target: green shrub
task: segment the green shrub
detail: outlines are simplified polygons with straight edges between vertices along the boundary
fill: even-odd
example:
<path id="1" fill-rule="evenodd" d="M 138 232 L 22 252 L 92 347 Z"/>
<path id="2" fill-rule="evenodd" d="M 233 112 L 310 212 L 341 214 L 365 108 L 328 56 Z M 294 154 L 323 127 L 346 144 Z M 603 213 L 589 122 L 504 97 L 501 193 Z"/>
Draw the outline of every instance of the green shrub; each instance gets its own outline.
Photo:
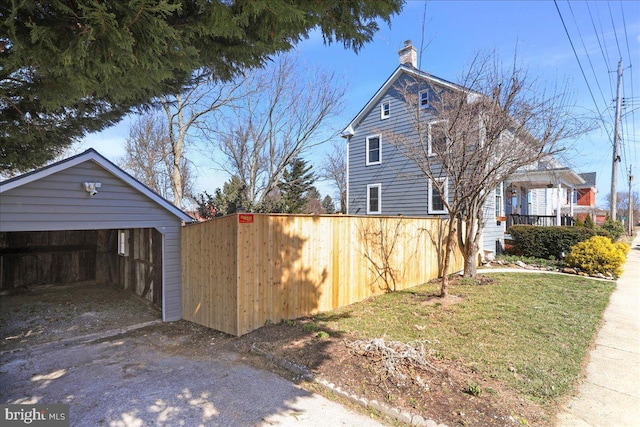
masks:
<path id="1" fill-rule="evenodd" d="M 595 229 L 595 225 L 591 215 L 587 215 L 584 221 L 584 227 L 591 229 Z"/>
<path id="2" fill-rule="evenodd" d="M 622 273 L 622 266 L 625 261 L 625 253 L 623 248 L 619 245 L 613 244 L 609 238 L 602 236 L 594 236 L 586 241 L 576 244 L 564 261 L 569 265 L 578 268 L 590 274 L 611 274 L 616 278 Z"/>
<path id="3" fill-rule="evenodd" d="M 508 232 L 512 237 L 513 250 L 517 254 L 529 257 L 548 259 L 554 257 L 561 260 L 570 250 L 577 243 L 588 239 L 597 234 L 594 230 L 584 227 L 542 227 L 523 225 L 516 225 L 509 228 Z"/>
<path id="4" fill-rule="evenodd" d="M 607 216 L 605 223 L 600 227 L 604 230 L 609 234 L 612 241 L 617 241 L 621 236 L 625 234 L 625 230 L 623 224 L 619 221 L 615 221 L 611 219 Z"/>

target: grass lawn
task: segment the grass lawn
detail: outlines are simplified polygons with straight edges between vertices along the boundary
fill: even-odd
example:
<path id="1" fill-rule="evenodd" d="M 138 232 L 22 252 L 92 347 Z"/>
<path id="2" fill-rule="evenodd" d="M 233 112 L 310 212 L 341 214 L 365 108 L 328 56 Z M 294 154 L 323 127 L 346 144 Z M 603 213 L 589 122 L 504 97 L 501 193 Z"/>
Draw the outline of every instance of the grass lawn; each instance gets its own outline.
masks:
<path id="1" fill-rule="evenodd" d="M 441 302 L 432 296 L 438 285 L 429 284 L 372 298 L 356 304 L 316 316 L 319 326 L 338 331 L 351 332 L 363 339 L 382 338 L 404 342 L 428 340 L 432 355 L 461 363 L 487 376 L 503 381 L 524 397 L 543 403 L 550 403 L 570 391 L 580 377 L 583 362 L 594 339 L 610 294 L 615 287 L 614 283 L 573 276 L 544 274 L 505 273 L 486 275 L 494 281 L 487 285 L 477 285 L 461 279 L 450 288 L 451 300 Z"/>

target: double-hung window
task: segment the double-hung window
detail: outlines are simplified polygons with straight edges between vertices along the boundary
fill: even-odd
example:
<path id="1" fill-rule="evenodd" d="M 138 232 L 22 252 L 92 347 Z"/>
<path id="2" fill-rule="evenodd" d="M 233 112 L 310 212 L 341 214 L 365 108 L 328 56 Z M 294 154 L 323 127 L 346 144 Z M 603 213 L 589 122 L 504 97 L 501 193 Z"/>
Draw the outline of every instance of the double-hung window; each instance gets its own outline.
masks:
<path id="1" fill-rule="evenodd" d="M 367 186 L 367 214 L 381 214 L 381 184 L 371 184 Z"/>
<path id="2" fill-rule="evenodd" d="M 390 117 L 390 101 L 386 101 L 381 103 L 380 108 L 381 115 L 381 119 L 385 119 Z"/>
<path id="3" fill-rule="evenodd" d="M 420 109 L 421 108 L 428 108 L 429 106 L 429 91 L 430 90 L 426 89 L 419 92 L 419 96 L 418 100 Z"/>
<path id="4" fill-rule="evenodd" d="M 445 205 L 444 200 L 448 198 L 448 180 L 445 178 L 440 178 L 434 181 L 429 179 L 428 192 L 428 214 L 446 214 L 447 212 Z"/>
<path id="5" fill-rule="evenodd" d="M 373 165 L 381 163 L 381 138 L 379 134 L 374 136 L 370 136 L 366 138 L 366 165 Z"/>
<path id="6" fill-rule="evenodd" d="M 444 127 L 445 123 L 441 121 L 439 122 L 432 122 L 428 124 L 428 155 L 434 155 L 438 153 L 445 153 L 447 145 L 447 140 Z"/>

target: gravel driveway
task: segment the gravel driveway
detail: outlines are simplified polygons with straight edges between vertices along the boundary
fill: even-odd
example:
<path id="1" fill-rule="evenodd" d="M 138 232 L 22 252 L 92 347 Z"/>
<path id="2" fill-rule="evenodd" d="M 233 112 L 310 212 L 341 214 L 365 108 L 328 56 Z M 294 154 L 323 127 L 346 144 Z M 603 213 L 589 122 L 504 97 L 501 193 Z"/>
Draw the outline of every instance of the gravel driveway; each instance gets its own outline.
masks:
<path id="1" fill-rule="evenodd" d="M 50 343 L 34 343 L 22 342 L 22 346 L 11 346 L 0 351 L 0 403 L 65 403 L 70 405 L 70 422 L 72 426 L 265 426 L 271 425 L 290 426 L 379 426 L 375 420 L 346 410 L 343 406 L 311 393 L 273 373 L 253 367 L 245 358 L 250 356 L 232 351 L 234 338 L 185 321 L 169 323 L 158 323 L 121 333 L 122 329 L 79 335 Z M 7 337 L 6 324 L 2 324 L 2 337 Z"/>

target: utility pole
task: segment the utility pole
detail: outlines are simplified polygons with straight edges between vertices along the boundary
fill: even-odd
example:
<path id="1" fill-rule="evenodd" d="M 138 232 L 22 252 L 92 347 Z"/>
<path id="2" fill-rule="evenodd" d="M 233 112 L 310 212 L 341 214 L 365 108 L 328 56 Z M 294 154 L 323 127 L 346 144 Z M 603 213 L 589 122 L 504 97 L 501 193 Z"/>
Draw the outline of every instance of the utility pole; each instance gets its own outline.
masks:
<path id="1" fill-rule="evenodd" d="M 634 220 L 633 216 L 634 210 L 634 205 L 632 189 L 632 182 L 633 178 L 631 164 L 629 170 L 629 188 L 628 199 L 629 203 L 628 212 L 628 228 L 629 236 L 633 236 L 633 228 Z"/>
<path id="2" fill-rule="evenodd" d="M 621 95 L 622 69 L 622 61 L 620 58 L 618 65 L 617 94 L 616 99 L 615 122 L 613 144 L 613 162 L 612 169 L 611 192 L 611 197 L 610 216 L 612 221 L 616 221 L 617 217 L 617 164 L 620 160 L 618 153 L 619 140 L 620 134 L 621 104 L 622 99 Z"/>

